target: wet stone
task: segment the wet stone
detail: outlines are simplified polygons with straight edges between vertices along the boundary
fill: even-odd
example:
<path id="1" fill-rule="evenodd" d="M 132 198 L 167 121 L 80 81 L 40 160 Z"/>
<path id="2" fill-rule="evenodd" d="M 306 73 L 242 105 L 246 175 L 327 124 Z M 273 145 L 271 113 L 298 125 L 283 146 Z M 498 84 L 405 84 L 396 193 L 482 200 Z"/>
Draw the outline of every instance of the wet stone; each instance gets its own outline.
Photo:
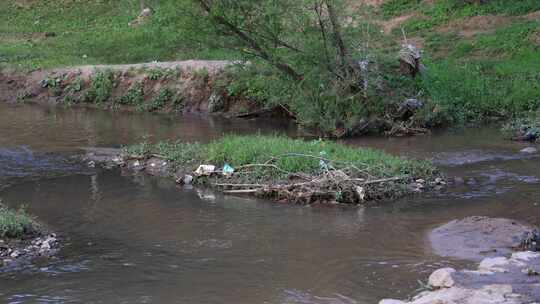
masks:
<path id="1" fill-rule="evenodd" d="M 538 152 L 538 149 L 534 147 L 528 147 L 523 149 L 519 152 L 526 154 L 533 154 Z"/>
<path id="2" fill-rule="evenodd" d="M 486 257 L 494 257 L 512 253 L 513 249 L 519 247 L 523 238 L 524 234 L 532 230 L 534 228 L 509 219 L 482 217 L 476 216 L 450 222 L 440 227 L 435 229 L 430 233 L 429 238 L 436 253 L 441 256 L 448 257 L 479 261 Z"/>

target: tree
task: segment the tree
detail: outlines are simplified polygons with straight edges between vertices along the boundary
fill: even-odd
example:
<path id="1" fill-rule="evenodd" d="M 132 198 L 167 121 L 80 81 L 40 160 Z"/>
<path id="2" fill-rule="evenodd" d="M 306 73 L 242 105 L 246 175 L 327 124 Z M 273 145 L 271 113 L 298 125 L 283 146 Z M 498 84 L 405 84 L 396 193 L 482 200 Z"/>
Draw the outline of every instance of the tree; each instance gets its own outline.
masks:
<path id="1" fill-rule="evenodd" d="M 337 0 L 315 0 L 301 1 L 279 0 L 275 1 L 269 0 L 261 1 L 239 0 L 193 0 L 198 3 L 219 34 L 237 39 L 235 47 L 246 55 L 257 57 L 267 62 L 294 80 L 300 82 L 303 78 L 302 68 L 295 62 L 294 58 L 301 58 L 311 64 L 323 64 L 329 71 L 340 79 L 344 79 L 356 70 L 352 62 L 348 48 L 343 36 L 341 22 L 336 7 Z M 319 52 L 324 48 L 325 58 L 320 58 Z M 329 52 L 329 48 L 335 52 L 335 58 Z M 314 43 L 319 45 L 313 48 Z"/>
<path id="2" fill-rule="evenodd" d="M 192 39 L 199 39 L 207 45 L 236 51 L 252 64 L 243 70 L 251 70 L 247 78 L 248 91 L 255 92 L 269 105 L 285 106 L 296 115 L 300 123 L 336 135 L 335 129 L 351 129 L 369 115 L 368 91 L 365 70 L 357 63 L 366 55 L 361 55 L 359 51 L 364 30 L 353 17 L 345 17 L 346 3 L 342 0 L 190 0 L 193 10 L 188 9 L 193 16 Z"/>

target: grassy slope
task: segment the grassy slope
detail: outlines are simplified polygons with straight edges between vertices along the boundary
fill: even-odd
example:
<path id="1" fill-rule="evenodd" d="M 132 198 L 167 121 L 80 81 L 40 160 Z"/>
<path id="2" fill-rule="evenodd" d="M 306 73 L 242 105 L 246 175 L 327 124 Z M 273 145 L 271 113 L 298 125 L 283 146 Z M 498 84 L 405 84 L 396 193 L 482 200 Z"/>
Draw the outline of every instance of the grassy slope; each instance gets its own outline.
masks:
<path id="1" fill-rule="evenodd" d="M 409 0 L 389 0 L 381 8 L 383 17 L 390 18 L 400 15 L 414 13 L 402 26 L 410 37 L 420 37 L 425 43 L 425 50 L 427 55 L 428 75 L 423 82 L 423 87 L 432 99 L 437 110 L 435 114 L 430 112 L 428 119 L 445 120 L 456 123 L 481 121 L 495 117 L 505 118 L 524 115 L 528 112 L 540 110 L 540 40 L 540 17 L 535 17 L 529 14 L 540 10 L 540 1 L 532 0 L 515 1 L 493 0 L 484 5 L 463 5 L 457 0 L 441 0 L 427 5 L 425 1 Z M 496 20 L 485 27 L 480 24 L 486 20 Z M 396 38 L 402 34 L 398 27 L 393 34 Z M 473 29 L 467 33 L 463 33 L 468 27 Z"/>
<path id="2" fill-rule="evenodd" d="M 138 27 L 131 27 L 127 24 L 136 18 L 139 13 L 138 1 L 132 0 L 100 1 L 96 0 L 80 1 L 62 0 L 64 1 L 25 1 L 31 3 L 29 7 L 20 7 L 15 3 L 23 1 L 0 1 L 0 62 L 6 62 L 24 69 L 46 68 L 75 65 L 131 63 L 188 59 L 227 59 L 231 56 L 218 50 L 184 48 L 185 41 L 181 29 L 181 18 L 176 18 L 178 13 L 182 12 L 182 7 L 179 1 L 147 1 L 155 10 L 153 21 Z M 55 33 L 53 37 L 45 37 L 47 33 Z"/>
<path id="3" fill-rule="evenodd" d="M 375 9 L 374 19 L 388 19 L 412 13 L 413 17 L 403 24 L 409 38 L 421 38 L 424 42 L 425 59 L 430 73 L 417 86 L 432 102 L 417 120 L 437 124 L 441 122 L 459 123 L 483 120 L 494 117 L 509 117 L 521 115 L 529 111 L 537 111 L 540 107 L 540 52 L 538 44 L 540 25 L 539 19 L 519 17 L 540 10 L 540 1 L 534 0 L 511 1 L 501 0 L 492 0 L 486 5 L 463 5 L 461 0 L 422 1 L 417 0 L 386 0 L 382 7 Z M 102 1 L 94 0 L 83 1 L 65 0 L 59 2 L 26 0 L 31 4 L 31 8 L 20 8 L 15 4 L 22 1 L 0 1 L 0 61 L 24 69 L 46 68 L 71 65 L 94 64 L 107 64 L 189 59 L 224 59 L 235 58 L 232 54 L 218 50 L 186 45 L 186 38 L 181 31 L 183 10 L 182 1 L 168 0 L 152 0 L 148 2 L 155 11 L 151 21 L 143 26 L 133 28 L 128 25 L 139 13 L 138 1 L 132 0 Z M 469 37 L 460 37 L 460 25 L 472 17 L 484 15 L 509 16 L 509 21 Z M 401 32 L 398 26 L 389 36 L 394 42 L 390 48 L 385 48 L 395 54 L 397 42 L 401 41 Z M 400 78 L 396 78 L 395 88 L 411 86 Z M 49 32 L 57 36 L 45 37 Z M 451 30 L 442 31 L 443 27 Z"/>

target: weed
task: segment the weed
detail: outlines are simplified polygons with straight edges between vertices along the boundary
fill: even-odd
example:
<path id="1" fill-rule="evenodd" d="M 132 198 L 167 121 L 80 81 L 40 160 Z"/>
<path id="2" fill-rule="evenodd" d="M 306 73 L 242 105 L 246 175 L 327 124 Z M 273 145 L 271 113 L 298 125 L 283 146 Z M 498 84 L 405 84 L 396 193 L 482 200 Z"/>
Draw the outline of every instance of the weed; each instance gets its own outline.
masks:
<path id="1" fill-rule="evenodd" d="M 44 88 L 48 88 L 50 92 L 51 92 L 53 96 L 59 96 L 62 92 L 62 79 L 58 77 L 54 78 L 51 78 L 47 77 L 41 81 L 41 86 Z"/>
<path id="2" fill-rule="evenodd" d="M 171 89 L 167 88 L 163 88 L 158 92 L 157 96 L 154 97 L 149 104 L 145 105 L 144 110 L 149 111 L 149 112 L 156 111 L 162 109 L 169 103 L 173 101 L 174 99 L 175 94 L 174 93 Z"/>
<path id="3" fill-rule="evenodd" d="M 0 238 L 20 238 L 27 234 L 35 233 L 39 229 L 34 219 L 26 212 L 26 208 L 22 207 L 17 210 L 12 210 L 8 208 L 0 202 Z"/>
<path id="4" fill-rule="evenodd" d="M 84 98 L 85 102 L 102 103 L 108 101 L 111 96 L 113 88 L 116 86 L 116 77 L 115 73 L 111 70 L 106 70 L 104 71 L 98 71 L 95 75 L 91 80 L 91 84 Z"/>
<path id="5" fill-rule="evenodd" d="M 123 105 L 133 105 L 138 106 L 144 103 L 144 92 L 143 85 L 139 82 L 137 82 L 132 85 L 128 90 L 125 95 L 122 96 L 117 102 Z"/>
<path id="6" fill-rule="evenodd" d="M 164 77 L 165 75 L 164 71 L 161 69 L 149 69 L 147 73 L 150 80 L 156 81 Z"/>

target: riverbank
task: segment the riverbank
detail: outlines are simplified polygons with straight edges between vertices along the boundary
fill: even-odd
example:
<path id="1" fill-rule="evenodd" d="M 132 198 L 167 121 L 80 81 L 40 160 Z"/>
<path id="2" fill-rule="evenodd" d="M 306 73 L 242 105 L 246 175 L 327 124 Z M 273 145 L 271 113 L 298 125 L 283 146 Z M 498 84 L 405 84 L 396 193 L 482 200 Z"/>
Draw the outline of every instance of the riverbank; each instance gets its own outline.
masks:
<path id="1" fill-rule="evenodd" d="M 10 209 L 0 203 L 0 271 L 13 268 L 30 263 L 37 258 L 46 258 L 51 257 L 58 251 L 59 243 L 56 234 L 49 232 L 23 209 L 15 210 Z"/>
<path id="2" fill-rule="evenodd" d="M 246 194 L 267 198 L 276 201 L 307 205 L 318 204 L 363 204 L 385 199 L 394 199 L 408 194 L 422 192 L 436 188 L 440 189 L 446 184 L 435 167 L 427 161 L 410 160 L 390 155 L 378 150 L 367 148 L 354 148 L 332 142 L 317 140 L 307 141 L 277 136 L 228 136 L 207 144 L 175 142 L 164 142 L 153 144 L 146 142 L 127 147 L 124 151 L 102 149 L 90 150 L 84 158 L 91 165 L 100 164 L 108 168 L 121 167 L 133 172 L 143 172 L 150 175 L 174 178 L 178 184 L 195 184 L 214 188 L 224 193 L 237 195 Z"/>
<path id="3" fill-rule="evenodd" d="M 0 95 L 2 100 L 12 103 L 42 103 L 69 106 L 80 106 L 106 109 L 142 112 L 183 113 L 189 112 L 246 114 L 260 110 L 260 106 L 239 98 L 233 99 L 217 85 L 225 67 L 233 63 L 228 61 L 201 61 L 191 60 L 185 61 L 120 65 L 107 65 L 85 66 L 47 70 L 41 70 L 25 73 L 7 69 L 0 70 Z"/>
<path id="4" fill-rule="evenodd" d="M 338 102 L 331 97 L 336 86 L 326 80 L 306 86 L 301 91 L 287 79 L 282 79 L 246 50 L 232 51 L 230 37 L 213 36 L 209 27 L 193 26 L 188 15 L 179 15 L 172 13 L 194 7 L 182 2 L 149 3 L 150 9 L 141 15 L 141 9 L 131 1 L 70 3 L 55 7 L 35 0 L 0 4 L 2 16 L 0 42 L 0 67 L 6 71 L 12 69 L 19 73 L 0 75 L 0 95 L 7 95 L 9 100 L 46 101 L 65 104 L 89 104 L 93 106 L 155 112 L 185 111 L 224 112 L 234 115 L 258 114 L 266 108 L 277 109 L 288 117 L 294 117 L 302 125 L 328 136 L 350 136 L 373 132 L 401 135 L 422 134 L 436 127 L 457 126 L 497 121 L 504 122 L 538 112 L 539 23 L 538 4 L 533 1 L 510 3 L 495 1 L 454 1 L 430 2 L 384 0 L 380 1 L 347 0 L 342 15 L 365 17 L 360 26 L 357 21 L 343 23 L 347 30 L 356 31 L 351 48 L 362 50 L 351 55 L 355 61 L 361 62 L 365 73 L 358 81 L 369 89 Z M 161 71 L 134 72 L 138 76 L 105 72 L 94 73 L 95 86 L 85 76 L 82 82 L 76 72 L 56 75 L 51 71 L 60 67 L 77 67 L 115 71 L 113 64 L 196 59 L 208 63 L 212 60 L 249 61 L 253 63 L 252 68 L 236 73 L 230 82 L 218 87 L 211 71 L 187 72 L 182 76 L 165 68 Z M 426 72 L 414 78 L 402 74 L 398 58 L 403 46 L 417 51 Z M 308 61 L 297 67 L 308 75 L 322 75 L 325 69 L 313 70 L 325 64 Z M 297 40 L 289 33 L 279 33 L 290 43 Z M 301 49 L 310 43 L 299 42 L 288 47 Z"/>

